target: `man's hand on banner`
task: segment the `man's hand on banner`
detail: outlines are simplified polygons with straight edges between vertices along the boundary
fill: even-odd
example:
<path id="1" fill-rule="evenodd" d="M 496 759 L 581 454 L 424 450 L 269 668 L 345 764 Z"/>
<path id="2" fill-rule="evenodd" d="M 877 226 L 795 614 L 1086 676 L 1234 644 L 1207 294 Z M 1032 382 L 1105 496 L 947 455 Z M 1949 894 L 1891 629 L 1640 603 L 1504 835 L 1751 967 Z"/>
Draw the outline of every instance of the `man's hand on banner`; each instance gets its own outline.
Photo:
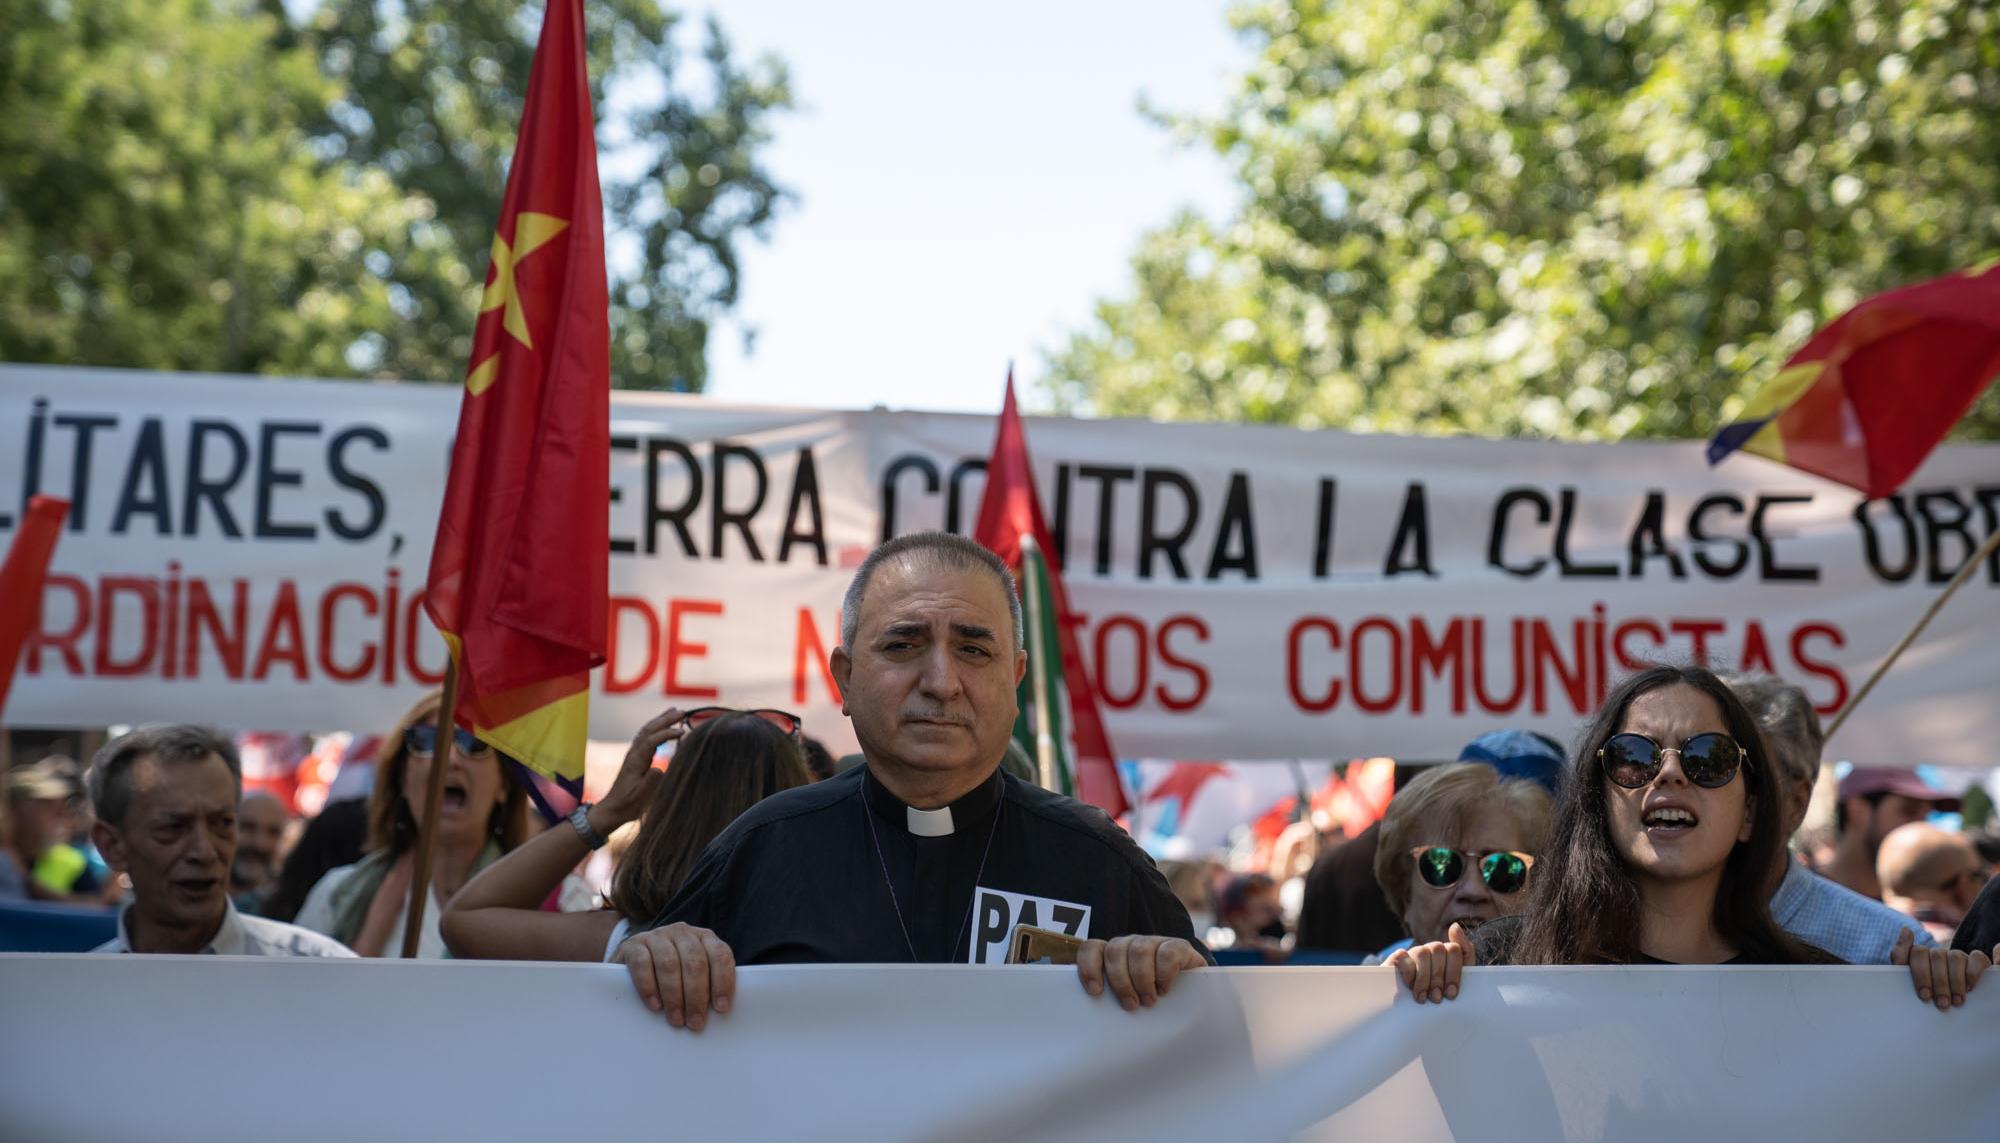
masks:
<path id="1" fill-rule="evenodd" d="M 736 983 L 736 966 L 732 949 L 710 930 L 678 922 L 664 927 L 635 934 L 620 944 L 612 960 L 628 967 L 637 991 L 652 1012 L 664 1012 L 670 1025 L 699 1032 L 705 1025 L 710 1009 L 719 1015 L 729 1012 Z"/>
<path id="2" fill-rule="evenodd" d="M 1941 1012 L 1963 1004 L 1983 973 L 2000 955 L 2000 944 L 1990 954 L 1979 951 L 1968 952 L 1939 948 L 1914 948 L 1912 929 L 1905 928 L 1891 954 L 1891 964 L 1909 966 L 1919 1001 L 1934 1003 Z"/>
<path id="3" fill-rule="evenodd" d="M 1102 996 L 1107 980 L 1116 999 L 1127 1012 L 1154 1005 L 1182 971 L 1204 967 L 1207 962 L 1188 941 L 1178 938 L 1142 935 L 1126 935 L 1109 940 L 1087 940 L 1077 951 L 1078 976 L 1088 995 Z"/>
<path id="4" fill-rule="evenodd" d="M 1396 951 L 1384 963 L 1395 968 L 1417 1002 L 1437 1002 L 1458 997 L 1463 969 L 1476 964 L 1476 952 L 1468 934 L 1460 924 L 1452 923 L 1446 941 L 1425 943 Z"/>

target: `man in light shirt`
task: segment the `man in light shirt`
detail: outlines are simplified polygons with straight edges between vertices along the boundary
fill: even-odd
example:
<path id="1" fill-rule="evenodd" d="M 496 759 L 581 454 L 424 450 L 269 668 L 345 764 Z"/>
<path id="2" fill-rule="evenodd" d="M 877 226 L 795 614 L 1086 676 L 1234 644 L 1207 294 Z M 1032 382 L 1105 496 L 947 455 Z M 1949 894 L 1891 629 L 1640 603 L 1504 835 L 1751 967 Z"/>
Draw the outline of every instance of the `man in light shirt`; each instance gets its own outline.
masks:
<path id="1" fill-rule="evenodd" d="M 93 952 L 350 957 L 355 954 L 336 941 L 298 926 L 238 913 L 229 899 L 229 874 L 237 843 L 237 817 L 241 794 L 241 764 L 231 741 L 205 728 L 177 725 L 132 731 L 100 750 L 87 779 L 96 817 L 92 840 L 113 869 L 130 877 L 133 899 L 120 911 L 118 936 Z"/>
<path id="2" fill-rule="evenodd" d="M 1770 902 L 1771 916 L 1788 932 L 1853 964 L 1887 964 L 1904 930 L 1910 930 L 1916 947 L 1935 947 L 1936 940 L 1911 918 L 1790 860 Z M 1787 831 L 1795 833 L 1805 818 L 1824 745 L 1824 735 L 1816 712 L 1803 690 L 1770 675 L 1723 672 L 1720 676 L 1757 719 L 1778 771 L 1779 785 L 1785 795 L 1784 819 Z"/>

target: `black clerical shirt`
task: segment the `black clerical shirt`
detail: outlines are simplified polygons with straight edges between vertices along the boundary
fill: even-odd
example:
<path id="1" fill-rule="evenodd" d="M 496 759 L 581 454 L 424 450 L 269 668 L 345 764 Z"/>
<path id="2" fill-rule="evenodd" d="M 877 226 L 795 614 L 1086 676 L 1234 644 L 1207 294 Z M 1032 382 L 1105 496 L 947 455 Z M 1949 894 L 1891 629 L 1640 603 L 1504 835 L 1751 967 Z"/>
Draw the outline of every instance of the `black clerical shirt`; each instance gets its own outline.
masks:
<path id="1" fill-rule="evenodd" d="M 1146 854 L 1100 810 L 1028 784 L 1000 771 L 942 811 L 912 811 L 860 766 L 826 781 L 776 794 L 746 812 L 709 845 L 654 927 L 681 921 L 713 930 L 730 947 L 739 963 L 1001 963 L 1015 924 L 1026 924 L 1098 940 L 1143 933 L 1195 940 L 1188 916 Z"/>

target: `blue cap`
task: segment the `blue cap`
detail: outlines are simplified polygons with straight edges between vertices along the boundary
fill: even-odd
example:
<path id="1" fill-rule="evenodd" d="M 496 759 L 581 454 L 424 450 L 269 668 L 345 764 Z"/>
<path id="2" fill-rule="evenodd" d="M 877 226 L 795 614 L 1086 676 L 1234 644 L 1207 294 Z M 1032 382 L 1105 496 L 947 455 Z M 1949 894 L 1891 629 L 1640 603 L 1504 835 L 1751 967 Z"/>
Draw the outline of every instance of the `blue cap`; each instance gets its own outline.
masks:
<path id="1" fill-rule="evenodd" d="M 1509 729 L 1489 732 L 1476 738 L 1461 751 L 1458 761 L 1486 763 L 1496 768 L 1503 777 L 1532 780 L 1543 786 L 1553 795 L 1558 792 L 1563 779 L 1565 761 L 1561 745 L 1547 735 L 1532 731 Z"/>

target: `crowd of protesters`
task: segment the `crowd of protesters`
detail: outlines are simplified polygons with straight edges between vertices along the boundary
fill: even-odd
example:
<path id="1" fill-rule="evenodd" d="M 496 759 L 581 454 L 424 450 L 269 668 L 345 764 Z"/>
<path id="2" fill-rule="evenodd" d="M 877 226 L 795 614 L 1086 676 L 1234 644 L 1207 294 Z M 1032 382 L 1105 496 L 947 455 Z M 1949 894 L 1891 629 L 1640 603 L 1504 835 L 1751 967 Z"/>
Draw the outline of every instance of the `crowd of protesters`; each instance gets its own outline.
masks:
<path id="1" fill-rule="evenodd" d="M 233 741 L 192 725 L 141 728 L 114 739 L 85 767 L 56 754 L 8 770 L 0 826 L 0 897 L 117 910 L 116 934 L 96 951 L 393 957 L 401 947 L 433 768 L 445 767 L 417 956 L 621 962 L 643 1001 L 678 1026 L 697 1028 L 732 1004 L 736 964 L 790 961 L 989 961 L 972 902 L 988 886 L 1044 904 L 1024 922 L 1061 929 L 1066 909 L 1090 919 L 1067 930 L 1082 987 L 1132 1007 L 1157 1003 L 1179 974 L 1212 963 L 1384 963 L 1419 1001 L 1449 1001 L 1479 965 L 1907 964 L 1919 999 L 1943 1009 L 1962 1004 L 2000 950 L 2000 878 L 1994 878 L 1992 836 L 1946 827 L 1962 802 L 1906 770 L 1852 769 L 1839 781 L 1831 837 L 1812 845 L 1802 828 L 1823 770 L 1823 731 L 1805 692 L 1779 678 L 1658 665 L 1621 680 L 1565 750 L 1550 734 L 1510 728 L 1479 737 L 1450 764 L 1398 767 L 1399 789 L 1378 821 L 1316 823 L 1267 870 L 1202 860 L 1154 863 L 1102 813 L 1035 787 L 1011 738 L 1023 656 L 1019 604 L 1007 569 L 971 542 L 933 532 L 884 544 L 854 576 L 832 665 L 862 752 L 837 762 L 785 711 L 666 710 L 640 729 L 605 795 L 550 825 L 536 819 L 526 773 L 466 729 L 439 737 L 436 694 L 424 697 L 381 739 L 368 798 L 333 802 L 302 828 L 276 796 L 245 790 Z"/>

